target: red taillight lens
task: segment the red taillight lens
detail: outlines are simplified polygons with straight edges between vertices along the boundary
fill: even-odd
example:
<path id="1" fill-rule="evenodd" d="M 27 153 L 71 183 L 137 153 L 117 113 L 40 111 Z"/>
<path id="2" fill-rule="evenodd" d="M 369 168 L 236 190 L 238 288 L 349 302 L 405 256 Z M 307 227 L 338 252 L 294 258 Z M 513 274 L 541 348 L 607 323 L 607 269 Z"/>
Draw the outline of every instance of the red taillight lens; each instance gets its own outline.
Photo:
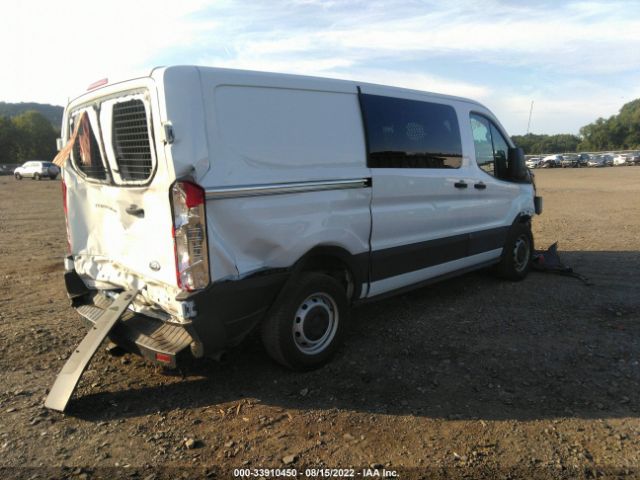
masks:
<path id="1" fill-rule="evenodd" d="M 71 254 L 72 251 L 71 246 L 71 240 L 69 228 L 68 211 L 67 188 L 66 184 L 63 179 L 61 183 L 62 193 L 63 209 L 65 217 L 65 223 L 67 238 L 67 244 L 68 254 Z"/>
<path id="2" fill-rule="evenodd" d="M 201 186 L 194 183 L 184 181 L 174 182 L 171 188 L 171 195 L 173 215 L 173 233 L 176 264 L 176 274 L 178 286 L 183 290 L 192 291 L 206 287 L 210 282 L 205 207 L 205 193 Z"/>

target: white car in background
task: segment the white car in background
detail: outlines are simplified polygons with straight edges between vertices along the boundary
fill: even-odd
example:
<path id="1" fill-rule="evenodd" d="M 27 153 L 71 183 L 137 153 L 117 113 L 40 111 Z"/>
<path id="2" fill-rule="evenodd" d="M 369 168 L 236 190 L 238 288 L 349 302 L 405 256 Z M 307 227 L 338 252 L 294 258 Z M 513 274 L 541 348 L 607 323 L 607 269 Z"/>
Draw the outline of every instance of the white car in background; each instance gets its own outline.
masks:
<path id="1" fill-rule="evenodd" d="M 628 155 L 620 154 L 617 155 L 613 157 L 613 166 L 623 166 L 629 164 L 629 159 Z"/>
<path id="2" fill-rule="evenodd" d="M 563 156 L 558 154 L 550 155 L 543 158 L 539 167 L 542 168 L 550 168 L 561 167 L 563 158 Z"/>
<path id="3" fill-rule="evenodd" d="M 542 159 L 538 157 L 534 157 L 529 159 L 525 162 L 527 167 L 530 168 L 537 168 L 541 165 Z"/>
<path id="4" fill-rule="evenodd" d="M 24 177 L 29 177 L 35 180 L 39 180 L 44 177 L 52 179 L 56 179 L 60 172 L 60 168 L 51 162 L 45 161 L 28 161 L 14 170 L 14 177 L 18 180 L 20 180 Z"/>

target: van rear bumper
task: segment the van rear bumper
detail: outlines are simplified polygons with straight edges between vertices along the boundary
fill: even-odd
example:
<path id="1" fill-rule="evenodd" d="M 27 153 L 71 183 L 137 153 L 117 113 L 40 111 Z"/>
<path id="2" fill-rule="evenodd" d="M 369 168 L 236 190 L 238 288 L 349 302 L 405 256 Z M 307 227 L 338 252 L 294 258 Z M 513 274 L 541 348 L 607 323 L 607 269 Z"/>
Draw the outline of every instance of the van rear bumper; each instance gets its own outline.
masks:
<path id="1" fill-rule="evenodd" d="M 125 312 L 109 334 L 111 341 L 131 352 L 138 354 L 151 361 L 171 367 L 177 366 L 178 357 L 191 351 L 195 356 L 213 356 L 241 342 L 261 320 L 275 300 L 290 275 L 290 271 L 274 270 L 253 275 L 245 279 L 215 283 L 198 292 L 184 292 L 175 299 L 190 304 L 194 314 L 186 324 L 170 323 L 129 310 Z M 80 315 L 93 325 L 103 311 L 109 307 L 113 300 L 99 291 L 88 289 L 75 270 L 69 270 L 63 276 L 72 305 Z"/>
<path id="2" fill-rule="evenodd" d="M 109 340 L 128 351 L 140 355 L 150 361 L 174 368 L 177 366 L 177 358 L 182 352 L 187 353 L 190 346 L 194 340 L 188 330 L 183 326 L 169 323 L 128 310 L 121 317 L 109 333 Z M 105 310 L 109 308 L 114 301 L 98 291 L 92 291 L 74 300 L 74 307 L 79 314 L 91 324 L 95 324 Z"/>

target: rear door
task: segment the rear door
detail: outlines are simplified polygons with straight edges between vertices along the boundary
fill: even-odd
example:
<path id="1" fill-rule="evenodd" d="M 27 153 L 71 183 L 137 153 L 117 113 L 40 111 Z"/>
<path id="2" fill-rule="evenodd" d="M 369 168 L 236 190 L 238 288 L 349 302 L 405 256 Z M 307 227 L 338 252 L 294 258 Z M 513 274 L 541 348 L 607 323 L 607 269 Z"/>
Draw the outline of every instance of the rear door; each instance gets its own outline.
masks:
<path id="1" fill-rule="evenodd" d="M 173 179 L 164 162 L 159 161 L 157 138 L 158 110 L 153 88 L 145 86 L 93 98 L 69 107 L 68 128 L 72 131 L 80 123 L 78 138 L 64 172 L 64 179 L 66 186 L 69 242 L 76 270 L 88 284 L 103 288 L 113 285 L 125 287 L 138 286 L 148 283 L 176 284 L 171 209 L 169 199 L 169 186 Z"/>

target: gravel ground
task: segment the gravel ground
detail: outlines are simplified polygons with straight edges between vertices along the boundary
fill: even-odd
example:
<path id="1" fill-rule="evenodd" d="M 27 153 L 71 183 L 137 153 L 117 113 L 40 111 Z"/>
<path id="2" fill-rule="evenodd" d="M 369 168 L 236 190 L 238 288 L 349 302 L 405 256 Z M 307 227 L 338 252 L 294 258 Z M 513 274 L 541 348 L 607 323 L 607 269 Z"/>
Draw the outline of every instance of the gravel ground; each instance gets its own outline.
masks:
<path id="1" fill-rule="evenodd" d="M 181 375 L 163 371 L 131 355 L 115 358 L 100 350 L 84 375 L 65 415 L 43 409 L 43 398 L 70 352 L 85 334 L 84 324 L 68 305 L 61 275 L 66 240 L 59 181 L 0 179 L 0 362 L 3 387 L 0 391 L 0 473 L 3 478 L 224 478 L 233 474 L 233 468 L 295 468 L 301 476 L 307 468 L 343 468 L 342 474 L 362 477 L 362 467 L 396 472 L 401 478 L 640 478 L 640 167 L 535 171 L 539 190 L 545 200 L 545 212 L 533 222 L 537 247 L 544 248 L 558 240 L 562 259 L 595 282 L 592 287 L 572 278 L 535 272 L 520 284 L 500 281 L 483 271 L 356 309 L 343 347 L 331 364 L 311 373 L 291 373 L 270 362 L 256 336 L 230 352 L 226 365 L 207 360 L 188 365 Z M 267 478 L 275 472 L 255 472 Z"/>

